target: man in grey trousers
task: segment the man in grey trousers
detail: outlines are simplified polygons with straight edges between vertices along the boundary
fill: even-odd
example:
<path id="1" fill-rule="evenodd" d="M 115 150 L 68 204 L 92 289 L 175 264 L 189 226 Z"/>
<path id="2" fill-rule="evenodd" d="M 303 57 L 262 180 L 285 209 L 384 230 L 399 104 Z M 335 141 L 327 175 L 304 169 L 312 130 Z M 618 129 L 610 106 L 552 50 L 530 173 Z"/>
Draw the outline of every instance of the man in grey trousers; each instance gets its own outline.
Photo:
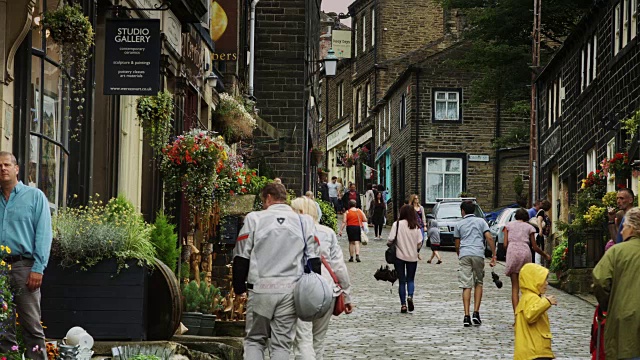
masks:
<path id="1" fill-rule="evenodd" d="M 40 316 L 40 287 L 49 256 L 52 239 L 52 230 L 49 203 L 44 193 L 39 189 L 27 186 L 17 180 L 19 169 L 15 156 L 8 152 L 0 151 L 0 185 L 3 195 L 0 201 L 0 244 L 11 249 L 11 254 L 5 257 L 4 261 L 11 265 L 9 276 L 26 348 L 25 357 L 34 360 L 47 360 L 45 338 Z M 17 346 L 15 314 L 2 326 L 0 334 L 0 351 L 9 352 L 13 346 Z"/>

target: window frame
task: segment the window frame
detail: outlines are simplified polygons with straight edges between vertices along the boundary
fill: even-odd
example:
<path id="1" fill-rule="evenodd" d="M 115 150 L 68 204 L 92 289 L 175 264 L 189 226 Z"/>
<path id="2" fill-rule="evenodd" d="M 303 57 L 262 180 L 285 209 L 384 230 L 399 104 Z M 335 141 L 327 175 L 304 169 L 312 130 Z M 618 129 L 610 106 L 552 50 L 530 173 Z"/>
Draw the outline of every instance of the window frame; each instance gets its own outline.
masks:
<path id="1" fill-rule="evenodd" d="M 461 101 L 462 103 L 463 92 L 463 88 L 434 88 L 432 91 L 432 114 L 431 118 L 433 123 L 463 123 L 463 111 Z M 457 93 L 457 107 L 458 119 L 455 120 L 439 119 L 436 118 L 436 106 L 438 101 L 437 97 L 439 93 L 445 93 L 445 103 L 448 109 L 449 97 L 449 93 Z"/>
<path id="2" fill-rule="evenodd" d="M 399 105 L 399 127 L 400 129 L 404 129 L 407 125 L 407 98 L 406 93 L 403 92 L 401 95 Z"/>
<path id="3" fill-rule="evenodd" d="M 586 171 L 586 175 L 584 176 L 588 176 L 590 172 L 595 172 L 597 169 L 597 151 L 595 146 L 591 148 L 585 153 Z"/>
<path id="4" fill-rule="evenodd" d="M 609 159 L 613 157 L 615 155 L 616 151 L 616 137 L 612 136 L 609 140 L 606 145 L 606 158 Z M 608 192 L 612 191 L 616 191 L 615 177 L 608 176 L 607 181 L 607 190 Z"/>
<path id="5" fill-rule="evenodd" d="M 613 38 L 614 48 L 614 56 L 620 52 L 621 48 L 621 43 L 622 39 L 621 28 L 622 4 L 620 1 L 614 8 L 614 34 Z"/>
<path id="6" fill-rule="evenodd" d="M 372 8 L 371 11 L 371 46 L 372 48 L 375 47 L 376 33 L 375 12 L 375 8 Z"/>
<path id="7" fill-rule="evenodd" d="M 366 35 L 366 14 L 363 14 L 362 17 L 362 54 L 365 54 L 367 50 L 366 43 L 367 36 Z"/>
<path id="8" fill-rule="evenodd" d="M 337 115 L 338 120 L 342 118 L 344 115 L 344 81 L 340 81 L 337 86 L 337 99 L 338 97 L 337 106 Z"/>
<path id="9" fill-rule="evenodd" d="M 354 48 L 354 58 L 358 56 L 358 40 L 359 42 L 358 33 L 358 21 L 357 17 L 354 17 L 353 21 L 354 27 L 354 42 L 353 40 Z"/>
<path id="10" fill-rule="evenodd" d="M 360 124 L 362 122 L 361 119 L 362 113 L 361 115 L 362 97 L 362 93 L 361 88 L 357 88 L 359 89 L 356 89 L 355 102 L 355 112 L 354 116 L 355 122 L 356 124 Z"/>
<path id="11" fill-rule="evenodd" d="M 422 154 L 422 190 L 423 188 L 422 197 L 422 202 L 425 204 L 435 204 L 435 198 L 434 201 L 428 201 L 427 196 L 429 183 L 428 182 L 428 177 L 430 173 L 428 170 L 428 163 L 429 159 L 454 160 L 460 160 L 460 172 L 442 172 L 443 176 L 447 174 L 461 174 L 460 187 L 458 192 L 455 196 L 466 189 L 468 158 L 467 153 L 444 153 L 428 152 Z M 444 197 L 445 180 L 443 180 L 443 188 L 441 196 L 436 196 L 436 198 L 440 197 Z"/>

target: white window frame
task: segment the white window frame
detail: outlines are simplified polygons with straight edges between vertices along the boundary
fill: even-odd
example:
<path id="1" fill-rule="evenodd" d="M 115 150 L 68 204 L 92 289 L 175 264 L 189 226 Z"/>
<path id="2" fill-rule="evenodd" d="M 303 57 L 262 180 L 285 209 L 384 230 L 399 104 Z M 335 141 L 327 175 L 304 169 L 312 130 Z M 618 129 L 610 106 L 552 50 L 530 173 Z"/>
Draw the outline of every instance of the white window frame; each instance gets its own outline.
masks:
<path id="1" fill-rule="evenodd" d="M 587 177 L 590 172 L 595 172 L 597 169 L 597 160 L 596 149 L 595 147 L 586 152 L 586 175 Z"/>
<path id="2" fill-rule="evenodd" d="M 631 0 L 631 39 L 634 39 L 638 33 L 638 24 L 639 20 L 638 7 L 638 0 Z"/>
<path id="3" fill-rule="evenodd" d="M 584 91 L 585 87 L 585 82 L 586 84 L 585 77 L 585 50 L 584 47 L 581 51 L 581 92 Z"/>
<path id="4" fill-rule="evenodd" d="M 364 54 L 366 51 L 367 50 L 366 43 L 367 36 L 366 35 L 366 14 L 363 14 L 362 19 L 362 53 Z"/>
<path id="5" fill-rule="evenodd" d="M 622 48 L 626 47 L 629 41 L 629 30 L 630 24 L 629 11 L 630 13 L 629 4 L 630 6 L 629 0 L 622 0 L 621 2 L 623 5 L 622 10 L 623 8 L 623 13 L 622 32 L 623 30 L 622 39 Z"/>
<path id="6" fill-rule="evenodd" d="M 358 43 L 359 39 L 358 34 L 358 23 L 357 18 L 354 17 L 354 22 L 353 20 L 354 26 L 354 39 L 353 44 L 354 42 L 354 57 L 357 57 L 358 53 Z"/>
<path id="7" fill-rule="evenodd" d="M 407 124 L 407 108 L 406 93 L 402 93 L 400 101 L 399 104 L 399 121 L 400 129 L 406 128 Z"/>
<path id="8" fill-rule="evenodd" d="M 598 53 L 597 52 L 598 46 L 597 41 L 598 43 L 597 34 L 594 34 L 593 36 L 592 45 L 593 43 L 592 50 L 593 54 L 592 55 L 592 79 L 596 79 L 597 75 L 597 57 Z"/>
<path id="9" fill-rule="evenodd" d="M 375 10 L 373 7 L 371 10 L 371 34 L 371 46 L 373 47 L 375 46 L 376 34 L 375 12 Z"/>
<path id="10" fill-rule="evenodd" d="M 553 99 L 552 88 L 550 85 L 547 90 L 547 110 L 548 127 L 550 128 L 553 124 Z"/>
<path id="11" fill-rule="evenodd" d="M 462 95 L 461 91 L 455 90 L 435 90 L 433 99 L 434 103 L 433 112 L 434 110 L 433 119 L 435 121 L 442 121 L 444 122 L 449 121 L 453 121 L 457 122 L 461 121 L 460 103 L 461 101 Z M 448 109 L 449 102 L 453 102 L 449 99 L 449 95 L 453 93 L 457 94 L 456 95 L 456 107 L 457 119 L 447 119 L 449 118 L 441 119 L 437 118 L 436 111 L 437 103 L 444 101 L 445 103 L 445 109 Z M 438 100 L 438 94 L 445 94 L 445 100 Z M 445 115 L 446 113 L 448 117 L 448 111 L 445 111 Z"/>
<path id="12" fill-rule="evenodd" d="M 614 40 L 614 56 L 618 54 L 621 48 L 620 46 L 621 36 L 621 12 L 621 8 L 622 4 L 618 3 L 615 8 L 614 13 L 614 35 L 615 33 Z"/>
<path id="13" fill-rule="evenodd" d="M 368 111 L 370 107 L 371 103 L 371 83 L 369 82 L 367 82 L 365 88 L 365 99 L 364 103 L 365 103 L 364 111 L 367 111 L 367 115 L 368 115 Z"/>
<path id="14" fill-rule="evenodd" d="M 338 85 L 337 93 L 338 101 L 338 112 L 337 116 L 338 120 L 342 118 L 344 115 L 344 83 L 342 80 Z"/>
<path id="15" fill-rule="evenodd" d="M 382 134 L 382 137 L 383 135 L 385 142 L 388 136 L 387 120 L 387 113 L 386 104 L 383 108 L 382 106 L 382 126 L 380 127 L 384 127 Z"/>
<path id="16" fill-rule="evenodd" d="M 565 100 L 566 92 L 565 93 L 565 88 L 563 85 L 563 81 L 561 76 L 560 76 L 558 81 L 559 85 L 559 90 L 558 109 L 558 117 L 561 118 L 563 113 L 563 100 Z"/>
<path id="17" fill-rule="evenodd" d="M 428 199 L 427 197 L 429 185 L 429 174 L 442 174 L 442 192 L 435 198 L 440 198 L 444 197 L 444 190 L 446 187 L 445 181 L 446 179 L 446 175 L 459 175 L 460 177 L 459 189 L 456 191 L 456 195 L 462 192 L 464 177 L 464 163 L 462 158 L 456 157 L 426 157 L 424 161 L 424 170 L 425 177 L 424 181 L 425 185 L 424 192 L 425 199 L 425 203 L 432 204 L 436 202 L 435 199 Z M 445 165 L 447 160 L 455 160 L 460 162 L 459 171 L 457 172 L 443 170 L 439 171 L 429 171 L 429 160 L 441 160 L 445 162 Z"/>
<path id="18" fill-rule="evenodd" d="M 356 124 L 357 124 L 361 123 L 362 115 L 362 92 L 360 88 L 359 87 L 356 91 L 355 99 L 356 113 L 355 120 Z"/>
<path id="19" fill-rule="evenodd" d="M 588 42 L 586 46 L 586 71 L 585 76 L 586 86 L 584 87 L 588 87 L 590 85 L 591 71 L 591 42 Z"/>
<path id="20" fill-rule="evenodd" d="M 388 109 L 387 124 L 386 130 L 387 128 L 387 138 L 389 138 L 391 134 L 391 130 L 392 114 L 392 102 L 390 101 L 387 105 Z"/>
<path id="21" fill-rule="evenodd" d="M 382 139 L 381 138 L 381 130 L 382 126 L 381 121 L 381 117 L 380 113 L 377 113 L 376 115 L 375 122 L 377 129 L 378 127 L 377 136 L 377 148 L 379 148 L 381 144 Z"/>
<path id="22" fill-rule="evenodd" d="M 615 137 L 613 137 L 607 142 L 606 149 L 606 158 L 608 159 L 613 158 L 616 152 L 616 141 Z M 607 190 L 608 192 L 616 190 L 615 177 L 608 176 L 607 186 Z"/>

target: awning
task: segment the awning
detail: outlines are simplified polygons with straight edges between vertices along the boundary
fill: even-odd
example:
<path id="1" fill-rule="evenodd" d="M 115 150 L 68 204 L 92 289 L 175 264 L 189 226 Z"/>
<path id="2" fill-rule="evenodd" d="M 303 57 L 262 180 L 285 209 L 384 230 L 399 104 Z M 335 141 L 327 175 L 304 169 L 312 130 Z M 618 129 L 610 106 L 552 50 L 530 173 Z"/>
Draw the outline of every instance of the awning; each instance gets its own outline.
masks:
<path id="1" fill-rule="evenodd" d="M 388 151 L 390 150 L 390 146 L 389 143 L 386 143 L 378 150 L 376 154 L 375 161 L 376 162 Z"/>

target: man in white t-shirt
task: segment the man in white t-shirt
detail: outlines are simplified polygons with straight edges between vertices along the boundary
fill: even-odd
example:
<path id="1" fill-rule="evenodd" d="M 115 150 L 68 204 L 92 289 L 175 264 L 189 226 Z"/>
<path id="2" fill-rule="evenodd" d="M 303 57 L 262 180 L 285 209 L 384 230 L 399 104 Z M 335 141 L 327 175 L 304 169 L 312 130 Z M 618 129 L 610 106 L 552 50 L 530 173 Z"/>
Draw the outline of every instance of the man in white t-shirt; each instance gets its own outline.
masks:
<path id="1" fill-rule="evenodd" d="M 338 177 L 334 176 L 331 178 L 331 182 L 327 184 L 329 196 L 330 201 L 334 208 L 337 214 L 340 209 L 339 208 L 339 186 L 340 186 L 337 182 L 337 178 Z"/>
<path id="2" fill-rule="evenodd" d="M 455 226 L 454 235 L 456 250 L 459 257 L 459 269 L 458 273 L 459 287 L 463 289 L 463 304 L 465 314 L 463 324 L 466 328 L 472 325 L 477 326 L 482 324 L 479 313 L 483 290 L 484 266 L 484 252 L 485 248 L 484 241 L 487 241 L 492 252 L 492 258 L 489 266 L 494 267 L 496 262 L 496 255 L 495 244 L 490 232 L 488 225 L 485 220 L 474 215 L 475 209 L 475 204 L 468 200 L 461 203 L 461 213 L 463 217 Z M 470 309 L 471 289 L 474 288 L 474 308 L 473 317 L 470 317 Z"/>

